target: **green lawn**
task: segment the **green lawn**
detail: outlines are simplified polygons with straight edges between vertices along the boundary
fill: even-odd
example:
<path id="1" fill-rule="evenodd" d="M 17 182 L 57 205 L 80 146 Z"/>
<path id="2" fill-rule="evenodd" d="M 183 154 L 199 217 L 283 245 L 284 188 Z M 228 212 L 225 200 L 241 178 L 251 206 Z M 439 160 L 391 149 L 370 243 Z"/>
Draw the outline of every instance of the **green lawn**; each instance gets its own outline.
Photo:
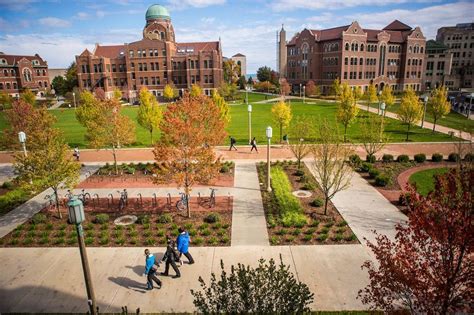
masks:
<path id="1" fill-rule="evenodd" d="M 443 167 L 445 168 L 439 168 L 423 170 L 415 173 L 410 176 L 409 181 L 412 184 L 416 184 L 417 190 L 420 195 L 426 196 L 430 192 L 434 190 L 434 176 L 439 174 L 443 174 L 447 172 L 449 168 Z"/>
<path id="2" fill-rule="evenodd" d="M 62 130 L 69 144 L 72 146 L 86 147 L 84 136 L 85 129 L 76 121 L 75 116 L 74 109 L 59 109 L 50 111 L 57 117 L 56 126 Z M 278 142 L 279 134 L 278 127 L 273 123 L 271 115 L 271 108 L 272 104 L 257 104 L 253 103 L 252 122 L 252 135 L 256 137 L 259 144 L 263 144 L 266 141 L 265 136 L 265 128 L 270 125 L 274 127 L 274 137 L 273 142 Z M 335 115 L 337 107 L 335 103 L 320 101 L 315 104 L 304 104 L 300 101 L 296 101 L 292 100 L 291 105 L 294 118 L 298 116 L 326 117 L 336 125 Z M 248 116 L 247 107 L 244 103 L 242 103 L 230 106 L 231 122 L 227 130 L 229 134 L 236 138 L 238 144 L 248 144 Z M 410 135 L 410 141 L 426 142 L 433 141 L 454 141 L 450 136 L 438 133 L 432 134 L 430 130 L 412 127 Z M 386 131 L 391 142 L 404 142 L 406 135 L 406 126 L 397 120 L 386 118 L 385 121 Z M 133 120 L 136 125 L 137 137 L 136 141 L 132 146 L 137 147 L 149 145 L 150 141 L 148 132 L 137 124 L 136 119 L 138 107 L 124 107 L 123 112 Z M 360 121 L 355 121 L 348 129 L 348 139 L 353 142 L 360 142 L 361 132 L 360 125 Z M 4 117 L 4 113 L 0 112 L 0 130 L 6 128 L 6 123 Z M 249 98 L 256 100 L 265 98 L 264 95 L 249 93 Z M 359 111 L 359 120 L 367 119 L 367 114 L 363 111 Z M 158 133 L 154 135 L 154 140 L 158 139 L 159 135 Z M 341 124 L 338 125 L 342 133 L 343 128 Z"/>
<path id="3" fill-rule="evenodd" d="M 470 133 L 474 133 L 474 120 L 468 119 L 464 116 L 456 112 L 450 112 L 447 116 L 437 121 L 437 125 L 440 125 L 452 128 L 458 130 L 462 130 Z M 400 104 L 396 102 L 395 104 L 385 110 L 395 113 L 398 111 Z M 433 118 L 429 112 L 427 111 L 426 117 L 426 121 L 433 123 L 434 122 Z M 371 104 L 371 107 L 378 108 L 378 103 L 373 103 L 375 104 Z M 366 106 L 366 103 L 363 101 L 360 103 Z"/>

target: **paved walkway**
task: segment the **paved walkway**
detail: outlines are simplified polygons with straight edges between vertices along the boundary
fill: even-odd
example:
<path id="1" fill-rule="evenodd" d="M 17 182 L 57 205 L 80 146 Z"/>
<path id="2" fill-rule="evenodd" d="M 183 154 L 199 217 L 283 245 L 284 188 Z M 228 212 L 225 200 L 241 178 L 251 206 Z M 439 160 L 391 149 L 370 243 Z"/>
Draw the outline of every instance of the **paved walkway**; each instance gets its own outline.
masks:
<path id="1" fill-rule="evenodd" d="M 13 167 L 9 165 L 0 165 L 0 185 L 1 185 L 5 182 L 10 180 L 15 176 Z"/>
<path id="2" fill-rule="evenodd" d="M 447 127 L 437 124 L 435 130 L 438 132 L 446 134 L 450 134 L 450 133 L 454 132 L 454 135 L 465 140 L 469 141 L 473 141 L 473 135 L 467 132 L 462 131 L 460 135 L 460 131 L 452 128 Z M 397 114 L 392 112 L 386 111 L 386 112 L 385 116 L 391 118 L 399 120 Z M 427 121 L 425 121 L 423 127 L 423 128 L 432 130 L 433 128 L 433 123 L 431 123 Z M 377 113 L 378 109 L 377 108 L 369 107 L 369 111 L 373 113 Z M 366 105 L 358 104 L 359 108 L 364 110 L 367 111 L 367 107 Z M 420 125 L 421 127 L 421 123 L 420 121 Z"/>
<path id="3" fill-rule="evenodd" d="M 46 202 L 45 197 L 53 193 L 53 189 L 48 189 L 37 195 L 28 201 L 1 217 L 0 218 L 0 239 L 6 235 L 16 228 L 18 225 L 22 224 L 43 208 Z M 81 169 L 80 181 L 85 180 L 90 173 L 90 172 L 94 172 L 98 168 L 95 166 L 86 166 Z"/>

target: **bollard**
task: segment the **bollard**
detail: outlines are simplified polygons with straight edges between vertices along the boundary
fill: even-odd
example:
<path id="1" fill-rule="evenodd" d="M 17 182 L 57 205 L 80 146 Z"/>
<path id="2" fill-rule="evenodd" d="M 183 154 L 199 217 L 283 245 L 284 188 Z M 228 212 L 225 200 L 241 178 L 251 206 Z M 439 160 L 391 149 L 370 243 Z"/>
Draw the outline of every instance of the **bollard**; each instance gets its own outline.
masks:
<path id="1" fill-rule="evenodd" d="M 108 202 L 108 207 L 109 209 L 112 204 L 113 206 L 113 196 L 111 193 L 107 196 L 111 198 L 112 199 L 107 198 Z"/>
<path id="2" fill-rule="evenodd" d="M 143 205 L 142 194 L 140 193 L 138 193 L 139 198 L 140 202 L 140 206 L 143 207 Z M 138 202 L 138 197 L 137 199 L 137 204 Z"/>
<path id="3" fill-rule="evenodd" d="M 170 193 L 166 194 L 168 195 L 167 201 L 167 205 L 170 209 L 171 207 L 171 197 Z"/>
<path id="4" fill-rule="evenodd" d="M 153 196 L 152 201 L 152 207 L 156 207 L 157 205 L 157 197 L 156 193 L 153 193 L 152 196 Z"/>

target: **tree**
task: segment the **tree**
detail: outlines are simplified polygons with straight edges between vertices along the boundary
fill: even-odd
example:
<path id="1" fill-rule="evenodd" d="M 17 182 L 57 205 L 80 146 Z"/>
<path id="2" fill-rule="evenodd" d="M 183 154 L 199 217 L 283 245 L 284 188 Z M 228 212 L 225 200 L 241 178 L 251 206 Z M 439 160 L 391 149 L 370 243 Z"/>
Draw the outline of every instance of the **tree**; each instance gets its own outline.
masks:
<path id="1" fill-rule="evenodd" d="M 229 106 L 225 100 L 222 96 L 220 96 L 218 92 L 214 90 L 212 94 L 212 97 L 213 101 L 219 109 L 220 116 L 221 118 L 224 122 L 224 126 L 227 127 L 231 120 L 230 111 L 230 110 Z"/>
<path id="2" fill-rule="evenodd" d="M 409 187 L 409 195 L 407 199 L 409 208 L 408 222 L 396 225 L 396 234 L 393 240 L 384 235 L 376 233 L 375 242 L 366 242 L 375 255 L 377 262 L 367 261 L 361 266 L 369 271 L 369 285 L 359 292 L 358 296 L 364 304 L 369 304 L 372 309 L 383 310 L 389 313 L 396 309 L 395 303 L 407 309 L 414 314 L 440 314 L 473 313 L 473 295 L 474 263 L 472 259 L 474 244 L 474 234 L 472 209 L 474 209 L 472 190 L 474 179 L 472 166 L 452 169 L 446 174 L 438 175 L 435 180 L 435 189 L 425 197 L 417 193 L 414 186 Z"/>
<path id="3" fill-rule="evenodd" d="M 252 86 L 254 85 L 254 81 L 253 81 L 252 77 L 249 77 L 247 81 L 247 85 Z"/>
<path id="4" fill-rule="evenodd" d="M 36 106 L 36 95 L 28 89 L 26 89 L 21 93 L 20 94 L 20 99 L 25 102 L 34 106 Z"/>
<path id="5" fill-rule="evenodd" d="M 281 101 L 273 105 L 271 110 L 274 122 L 279 126 L 280 142 L 282 141 L 282 133 L 283 129 L 288 127 L 291 121 L 292 117 L 291 109 L 290 105 L 284 102 L 285 101 Z"/>
<path id="6" fill-rule="evenodd" d="M 215 114 L 220 110 L 211 98 L 201 95 L 197 97 L 191 97 L 187 93 L 177 102 L 169 105 L 160 126 L 162 136 L 155 146 L 154 153 L 156 161 L 163 165 L 155 171 L 156 177 L 152 177 L 155 183 L 166 183 L 175 182 L 179 188 L 184 187 L 185 194 L 188 198 L 193 185 L 197 183 L 206 183 L 217 176 L 219 172 L 219 162 L 211 146 L 222 143 L 226 135 L 223 117 Z M 190 206 L 187 202 L 187 214 L 190 218 Z"/>
<path id="7" fill-rule="evenodd" d="M 258 268 L 252 268 L 239 263 L 237 266 L 231 266 L 229 275 L 225 270 L 222 259 L 220 280 L 216 280 L 216 275 L 212 272 L 209 287 L 200 276 L 199 280 L 202 291 L 191 290 L 194 300 L 193 302 L 199 313 L 210 314 L 217 314 L 221 313 L 230 314 L 250 313 L 267 314 L 275 313 L 282 314 L 301 314 L 310 312 L 308 305 L 313 301 L 314 297 L 306 284 L 299 282 L 284 263 L 281 257 L 278 267 L 272 258 L 267 264 L 264 259 L 260 259 Z"/>
<path id="8" fill-rule="evenodd" d="M 287 80 L 283 78 L 280 82 L 280 93 L 285 99 L 285 96 L 290 94 L 291 90 L 291 86 L 288 84 Z"/>
<path id="9" fill-rule="evenodd" d="M 241 67 L 234 60 L 230 59 L 227 60 L 223 62 L 223 67 L 224 81 L 229 84 L 233 84 L 237 82 L 240 76 L 241 71 Z"/>
<path id="10" fill-rule="evenodd" d="M 263 81 L 265 82 L 258 82 L 254 84 L 255 91 L 256 90 L 258 91 L 270 93 L 271 90 L 273 92 L 276 88 L 272 83 L 268 81 Z"/>
<path id="11" fill-rule="evenodd" d="M 222 83 L 218 90 L 220 95 L 226 100 L 233 100 L 237 98 L 238 94 L 238 92 L 237 85 L 235 84 Z"/>
<path id="12" fill-rule="evenodd" d="M 75 112 L 76 118 L 81 125 L 85 127 L 89 118 L 93 115 L 95 115 L 94 111 L 98 110 L 99 105 L 98 104 L 100 101 L 89 91 L 85 90 L 79 94 L 79 99 L 78 101 L 79 105 Z"/>
<path id="13" fill-rule="evenodd" d="M 239 89 L 244 90 L 246 87 L 246 81 L 245 76 L 240 76 L 239 80 L 238 81 Z"/>
<path id="14" fill-rule="evenodd" d="M 11 109 L 13 102 L 13 98 L 7 93 L 2 91 L 1 93 L 0 91 L 0 110 Z"/>
<path id="15" fill-rule="evenodd" d="M 58 95 L 64 96 L 68 91 L 67 92 L 67 87 L 65 78 L 63 76 L 59 75 L 59 76 L 54 77 L 51 83 L 51 84 L 55 91 L 55 94 Z"/>
<path id="16" fill-rule="evenodd" d="M 374 84 L 373 83 L 369 83 L 371 84 L 369 85 L 365 95 L 365 98 L 367 102 L 367 112 L 369 112 L 369 108 L 371 103 L 377 102 L 378 98 L 377 97 L 377 91 Z"/>
<path id="17" fill-rule="evenodd" d="M 190 94 L 191 97 L 196 97 L 203 94 L 202 88 L 198 85 L 197 84 L 193 84 L 191 87 Z"/>
<path id="18" fill-rule="evenodd" d="M 298 169 L 300 169 L 302 159 L 306 157 L 311 151 L 311 145 L 306 141 L 313 138 L 315 130 L 314 129 L 314 121 L 310 117 L 302 116 L 297 116 L 295 120 L 291 123 L 289 135 L 292 140 L 290 146 L 289 146 L 291 151 L 297 160 Z"/>
<path id="19" fill-rule="evenodd" d="M 385 115 L 387 110 L 395 103 L 395 99 L 391 88 L 389 85 L 385 85 L 380 96 L 380 101 L 385 103 L 386 107 L 384 113 L 384 117 Z"/>
<path id="20" fill-rule="evenodd" d="M 119 101 L 121 101 L 122 97 L 122 93 L 120 89 L 116 88 L 113 91 L 113 97 Z"/>
<path id="21" fill-rule="evenodd" d="M 305 92 L 307 97 L 309 97 L 316 94 L 316 88 L 317 88 L 314 81 L 313 80 L 309 80 L 306 85 Z"/>
<path id="22" fill-rule="evenodd" d="M 121 114 L 121 104 L 117 99 L 113 98 L 101 101 L 96 99 L 89 104 L 89 108 L 83 112 L 81 120 L 86 128 L 86 133 L 85 137 L 93 148 L 100 148 L 111 147 L 114 160 L 115 171 L 118 175 L 117 156 L 116 150 L 123 145 L 127 145 L 135 141 L 135 126 L 129 117 Z"/>
<path id="23" fill-rule="evenodd" d="M 409 133 L 411 125 L 417 123 L 421 118 L 423 113 L 423 109 L 420 101 L 414 90 L 412 88 L 408 88 L 402 98 L 400 106 L 397 115 L 399 119 L 404 123 L 407 124 L 407 128 L 406 141 L 408 141 Z"/>
<path id="24" fill-rule="evenodd" d="M 170 84 L 166 84 L 164 88 L 164 90 L 163 95 L 166 100 L 171 101 L 175 99 L 177 97 L 178 93 L 174 86 Z"/>
<path id="25" fill-rule="evenodd" d="M 272 71 L 270 67 L 264 66 L 262 67 L 260 67 L 257 71 L 257 78 L 259 82 L 271 81 L 271 73 Z"/>
<path id="26" fill-rule="evenodd" d="M 146 87 L 142 87 L 139 94 L 139 102 L 140 104 L 137 116 L 137 123 L 145 129 L 150 133 L 150 144 L 153 145 L 153 131 L 159 127 L 163 115 L 161 109 L 156 98 Z"/>
<path id="27" fill-rule="evenodd" d="M 354 100 L 357 106 L 357 102 L 362 98 L 364 94 L 362 88 L 360 86 L 356 86 L 353 91 Z"/>
<path id="28" fill-rule="evenodd" d="M 37 192 L 49 188 L 53 190 L 55 198 L 56 208 L 58 213 L 58 217 L 62 218 L 59 206 L 58 190 L 62 187 L 71 188 L 77 183 L 79 179 L 80 163 L 73 161 L 69 147 L 59 135 L 57 132 L 49 134 L 34 150 L 30 150 L 27 156 L 19 152 L 14 155 L 15 160 L 14 165 L 15 170 L 18 175 L 18 180 L 25 189 Z"/>
<path id="29" fill-rule="evenodd" d="M 428 101 L 427 107 L 428 111 L 432 115 L 434 120 L 433 127 L 433 134 L 435 131 L 436 124 L 439 119 L 444 117 L 445 115 L 449 114 L 451 108 L 450 104 L 447 99 L 447 90 L 443 85 L 441 87 L 434 89 L 431 96 Z"/>
<path id="30" fill-rule="evenodd" d="M 383 117 L 382 119 L 377 115 L 370 115 L 367 119 L 362 122 L 361 127 L 362 134 L 361 135 L 361 141 L 363 145 L 367 155 L 368 161 L 372 160 L 370 158 L 378 152 L 385 146 L 388 141 L 388 139 L 384 133 Z"/>
<path id="31" fill-rule="evenodd" d="M 65 80 L 66 91 L 71 93 L 74 89 L 78 87 L 78 82 L 77 67 L 75 62 L 72 62 L 66 71 Z"/>
<path id="32" fill-rule="evenodd" d="M 347 127 L 354 121 L 357 116 L 359 110 L 356 103 L 353 92 L 346 82 L 341 85 L 340 92 L 338 98 L 339 102 L 338 105 L 337 116 L 337 120 L 344 125 L 344 142 L 346 142 Z"/>
<path id="33" fill-rule="evenodd" d="M 337 98 L 341 92 L 341 84 L 339 78 L 336 78 L 333 82 L 332 86 L 332 90 L 335 96 L 335 98 Z"/>
<path id="34" fill-rule="evenodd" d="M 349 187 L 352 176 L 352 170 L 345 162 L 348 158 L 352 150 L 348 146 L 341 144 L 338 129 L 332 128 L 327 119 L 323 119 L 318 124 L 318 128 L 321 144 L 315 145 L 312 150 L 314 161 L 311 166 L 319 183 L 321 189 L 325 197 L 324 210 L 324 215 L 327 215 L 327 208 L 329 200 L 338 192 L 343 190 Z"/>

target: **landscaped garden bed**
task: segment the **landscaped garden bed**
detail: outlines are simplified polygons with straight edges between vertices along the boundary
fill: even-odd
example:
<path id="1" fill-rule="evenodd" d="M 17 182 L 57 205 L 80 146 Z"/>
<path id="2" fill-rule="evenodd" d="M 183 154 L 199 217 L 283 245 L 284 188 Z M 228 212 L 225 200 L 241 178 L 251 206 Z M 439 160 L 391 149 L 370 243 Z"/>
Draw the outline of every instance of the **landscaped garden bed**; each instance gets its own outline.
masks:
<path id="1" fill-rule="evenodd" d="M 272 192 L 267 192 L 263 184 L 261 190 L 270 241 L 271 245 L 323 244 L 353 244 L 358 243 L 357 238 L 332 203 L 329 202 L 327 214 L 324 214 L 324 200 L 323 195 L 310 171 L 303 164 L 299 171 L 296 164 L 297 163 L 290 161 L 272 163 Z M 260 183 L 266 183 L 266 163 L 261 162 L 257 166 Z M 308 191 L 312 196 L 307 197 L 301 191 Z"/>
<path id="2" fill-rule="evenodd" d="M 5 214 L 9 212 L 25 202 L 31 197 L 31 193 L 17 186 L 17 184 L 13 181 L 8 181 L 3 183 L 0 187 L 0 216 Z"/>

